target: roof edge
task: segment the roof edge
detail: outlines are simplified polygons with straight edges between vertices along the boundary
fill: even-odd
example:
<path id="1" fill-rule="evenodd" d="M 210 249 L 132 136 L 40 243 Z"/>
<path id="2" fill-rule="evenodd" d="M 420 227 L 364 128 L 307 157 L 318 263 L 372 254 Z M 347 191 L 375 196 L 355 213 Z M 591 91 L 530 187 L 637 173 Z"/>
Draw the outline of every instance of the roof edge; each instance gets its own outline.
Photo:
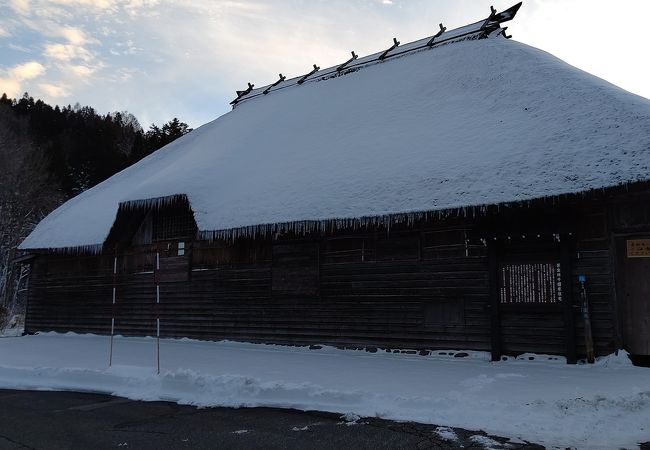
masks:
<path id="1" fill-rule="evenodd" d="M 389 232 L 392 227 L 403 225 L 410 226 L 422 220 L 436 220 L 452 218 L 474 218 L 485 214 L 491 210 L 497 212 L 500 208 L 519 207 L 529 207 L 548 202 L 554 203 L 561 200 L 586 196 L 599 192 L 603 193 L 617 189 L 629 191 L 638 187 L 650 189 L 650 179 L 620 183 L 615 185 L 591 188 L 585 190 L 497 203 L 469 205 L 437 209 L 392 213 L 377 215 L 345 218 L 311 219 L 243 226 L 217 230 L 198 230 L 197 239 L 206 241 L 222 240 L 230 242 L 243 238 L 271 237 L 287 233 L 292 233 L 303 236 L 310 234 L 324 234 L 342 230 L 358 230 L 371 227 L 381 227 Z M 102 254 L 104 243 L 65 247 L 39 248 L 20 248 L 28 252 L 39 253 L 80 254 Z M 178 199 L 189 200 L 185 193 L 161 197 L 121 202 L 119 207 L 132 208 L 147 206 L 164 206 Z"/>
<path id="2" fill-rule="evenodd" d="M 626 182 L 615 185 L 591 188 L 585 190 L 497 203 L 469 205 L 436 209 L 394 213 L 380 215 L 343 218 L 332 218 L 316 220 L 302 220 L 242 226 L 219 230 L 198 230 L 197 237 L 202 240 L 223 240 L 232 242 L 237 239 L 273 236 L 286 233 L 292 233 L 303 236 L 314 233 L 324 234 L 341 230 L 358 230 L 370 227 L 380 227 L 390 231 L 391 227 L 402 225 L 410 226 L 419 221 L 432 219 L 437 220 L 455 217 L 460 218 L 474 218 L 484 214 L 491 210 L 518 206 L 529 207 L 547 202 L 554 203 L 561 200 L 578 197 L 584 197 L 599 192 L 604 192 L 619 189 L 629 190 L 635 186 L 650 185 L 650 180 L 640 180 L 631 182 Z"/>
<path id="3" fill-rule="evenodd" d="M 80 255 L 85 254 L 98 255 L 102 253 L 103 247 L 103 243 L 96 244 L 80 245 L 64 247 L 52 247 L 36 248 L 19 246 L 18 249 L 25 252 L 30 255 L 33 254 L 43 254 L 47 253 L 51 254 L 72 255 Z"/>

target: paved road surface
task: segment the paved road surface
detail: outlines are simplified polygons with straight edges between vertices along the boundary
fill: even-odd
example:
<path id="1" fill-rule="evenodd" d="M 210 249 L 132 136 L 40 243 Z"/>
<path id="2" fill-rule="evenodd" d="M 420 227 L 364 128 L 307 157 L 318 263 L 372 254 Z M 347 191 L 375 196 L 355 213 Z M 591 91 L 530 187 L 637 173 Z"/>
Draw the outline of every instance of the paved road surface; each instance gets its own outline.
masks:
<path id="1" fill-rule="evenodd" d="M 372 418 L 359 420 L 357 424 L 347 424 L 338 414 L 267 408 L 207 408 L 203 409 L 166 402 L 141 402 L 104 395 L 69 392 L 45 392 L 0 390 L 0 449 L 294 449 L 479 449 L 490 448 L 537 449 L 542 447 L 527 444 L 501 445 L 507 440 L 493 437 L 500 445 L 479 443 L 486 438 L 484 433 L 455 429 L 458 441 L 446 440 L 435 432 L 436 426 L 410 423 L 401 423 Z"/>

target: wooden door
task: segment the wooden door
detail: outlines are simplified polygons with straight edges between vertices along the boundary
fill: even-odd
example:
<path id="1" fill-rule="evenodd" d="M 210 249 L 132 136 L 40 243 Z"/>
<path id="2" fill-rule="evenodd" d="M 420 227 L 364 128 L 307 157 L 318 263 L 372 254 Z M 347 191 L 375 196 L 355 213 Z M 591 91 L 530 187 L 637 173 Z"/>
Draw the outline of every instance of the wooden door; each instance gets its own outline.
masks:
<path id="1" fill-rule="evenodd" d="M 618 260 L 616 276 L 618 291 L 620 310 L 621 332 L 624 348 L 632 354 L 637 355 L 650 356 L 650 235 L 620 238 L 617 243 L 617 250 Z"/>

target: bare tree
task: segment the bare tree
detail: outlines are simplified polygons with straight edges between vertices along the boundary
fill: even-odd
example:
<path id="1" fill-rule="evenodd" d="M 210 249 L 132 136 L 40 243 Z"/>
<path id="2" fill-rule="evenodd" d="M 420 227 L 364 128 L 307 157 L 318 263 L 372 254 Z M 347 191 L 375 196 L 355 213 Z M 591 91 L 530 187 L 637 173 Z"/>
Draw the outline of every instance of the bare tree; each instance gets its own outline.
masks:
<path id="1" fill-rule="evenodd" d="M 19 298 L 15 293 L 15 284 L 20 280 L 20 273 L 16 273 L 11 263 L 17 253 L 16 248 L 44 215 L 60 204 L 63 198 L 54 185 L 48 175 L 46 155 L 35 146 L 29 136 L 29 125 L 26 118 L 16 117 L 10 108 L 0 105 L 0 305 L 7 311 L 13 311 Z"/>

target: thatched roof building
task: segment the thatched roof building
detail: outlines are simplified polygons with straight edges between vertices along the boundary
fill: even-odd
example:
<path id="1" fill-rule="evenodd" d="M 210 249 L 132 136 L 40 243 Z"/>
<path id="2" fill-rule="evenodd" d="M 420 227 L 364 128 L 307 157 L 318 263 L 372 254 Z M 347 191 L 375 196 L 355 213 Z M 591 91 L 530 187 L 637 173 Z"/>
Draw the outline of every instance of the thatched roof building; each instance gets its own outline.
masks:
<path id="1" fill-rule="evenodd" d="M 268 272 L 255 295 L 306 307 L 294 318 L 299 321 L 316 312 L 308 306 L 317 299 L 338 314 L 330 323 L 324 314 L 313 319 L 327 324 L 328 332 L 297 331 L 277 309 L 261 306 L 267 316 L 258 319 L 244 313 L 246 324 L 228 322 L 228 333 L 206 325 L 200 337 L 225 337 L 278 342 L 332 342 L 359 345 L 388 341 L 418 348 L 460 347 L 492 349 L 493 355 L 528 350 L 566 353 L 570 361 L 587 350 L 580 343 L 589 325 L 574 312 L 585 285 L 577 285 L 577 275 L 594 273 L 597 299 L 594 327 L 596 352 L 605 353 L 629 342 L 640 342 L 637 353 L 650 352 L 644 337 L 625 337 L 627 330 L 637 330 L 635 305 L 619 309 L 614 298 L 625 283 L 613 273 L 637 273 L 618 248 L 650 231 L 650 217 L 636 214 L 650 190 L 650 101 L 629 93 L 537 49 L 506 38 L 501 23 L 514 18 L 518 5 L 478 22 L 403 45 L 395 41 L 389 49 L 328 68 L 238 92 L 232 110 L 69 201 L 45 218 L 20 247 L 34 252 L 93 253 L 114 255 L 137 248 L 178 249 L 173 270 L 189 273 L 168 282 L 198 283 L 199 270 L 218 270 L 244 263 Z M 387 305 L 382 289 L 394 292 L 390 309 L 376 328 L 352 331 L 339 318 L 357 314 L 357 324 L 377 309 L 360 310 L 362 304 Z M 282 337 L 268 320 L 269 314 L 280 314 Z M 409 263 L 413 272 L 432 279 L 402 278 Z M 207 257 L 199 248 L 212 245 L 221 246 Z M 35 320 L 33 329 L 49 327 L 45 318 Z M 179 325 L 170 335 L 193 334 Z M 544 303 L 542 314 L 534 308 L 530 304 Z M 264 326 L 275 331 L 250 331 Z M 46 297 L 33 301 L 47 305 Z M 170 321 L 181 320 L 169 312 Z"/>

